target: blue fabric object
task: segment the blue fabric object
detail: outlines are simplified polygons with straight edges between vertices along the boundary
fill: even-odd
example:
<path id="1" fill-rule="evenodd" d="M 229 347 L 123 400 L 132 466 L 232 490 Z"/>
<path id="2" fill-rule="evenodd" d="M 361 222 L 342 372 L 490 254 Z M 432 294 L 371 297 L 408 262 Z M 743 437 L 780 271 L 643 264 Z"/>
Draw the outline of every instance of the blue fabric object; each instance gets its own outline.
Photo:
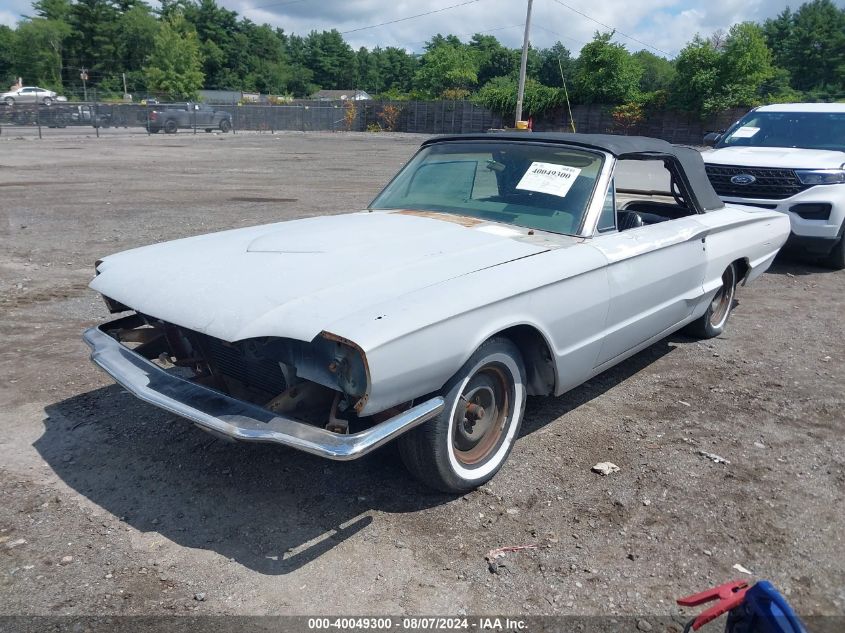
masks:
<path id="1" fill-rule="evenodd" d="M 725 631 L 729 633 L 807 633 L 805 628 L 788 603 L 772 584 L 764 580 L 758 582 L 746 592 L 744 603 L 729 613 Z"/>

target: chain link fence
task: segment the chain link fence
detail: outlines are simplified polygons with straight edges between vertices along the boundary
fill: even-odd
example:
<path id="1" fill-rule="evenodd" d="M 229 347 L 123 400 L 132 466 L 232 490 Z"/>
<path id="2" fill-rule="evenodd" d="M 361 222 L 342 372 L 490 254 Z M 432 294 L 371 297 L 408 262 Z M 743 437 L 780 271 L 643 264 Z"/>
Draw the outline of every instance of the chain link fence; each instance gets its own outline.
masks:
<path id="1" fill-rule="evenodd" d="M 117 132 L 140 134 L 171 133 L 313 131 L 389 131 L 431 134 L 477 133 L 511 126 L 512 120 L 468 101 L 302 101 L 279 104 L 233 104 L 219 105 L 187 103 L 129 103 L 52 101 L 48 104 L 24 103 L 0 104 L 0 136 L 42 136 L 59 135 L 61 130 L 84 129 L 98 136 Z M 706 131 L 725 129 L 748 109 L 732 109 L 704 120 L 692 114 L 670 111 L 655 112 L 631 125 L 621 129 L 609 105 L 573 106 L 571 113 L 563 109 L 549 112 L 533 121 L 536 131 L 571 131 L 573 121 L 578 132 L 635 134 L 662 138 L 674 143 L 700 145 Z"/>
<path id="2" fill-rule="evenodd" d="M 192 133 L 220 131 L 224 132 L 255 131 L 391 131 L 441 134 L 485 131 L 503 126 L 502 117 L 470 102 L 457 101 L 404 102 L 346 101 L 298 101 L 280 105 L 249 104 L 213 105 L 186 103 L 126 103 L 53 101 L 48 104 L 24 103 L 0 104 L 0 135 L 36 135 L 43 138 L 57 130 L 86 128 L 97 135 L 117 131 L 148 134 L 187 132 Z"/>

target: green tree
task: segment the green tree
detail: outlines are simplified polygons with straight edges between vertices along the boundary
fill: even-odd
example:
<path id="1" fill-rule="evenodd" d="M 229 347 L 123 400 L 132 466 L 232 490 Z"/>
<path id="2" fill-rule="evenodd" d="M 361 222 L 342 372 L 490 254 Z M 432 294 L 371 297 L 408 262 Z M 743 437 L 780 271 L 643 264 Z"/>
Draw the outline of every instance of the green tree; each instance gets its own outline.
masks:
<path id="1" fill-rule="evenodd" d="M 69 61 L 74 65 L 87 68 L 91 77 L 91 83 L 96 84 L 105 76 L 119 72 L 114 60 L 118 59 L 117 28 L 118 12 L 108 0 L 77 0 L 72 4 L 68 19 L 68 23 L 71 29 L 67 50 Z"/>
<path id="2" fill-rule="evenodd" d="M 830 0 L 815 0 L 802 4 L 795 13 L 787 9 L 773 20 L 767 20 L 763 27 L 767 43 L 771 47 L 775 64 L 788 70 L 791 74 L 792 88 L 803 91 L 816 91 L 821 96 L 842 98 L 845 94 L 845 8 L 839 8 Z"/>
<path id="3" fill-rule="evenodd" d="M 154 44 L 155 37 L 159 29 L 159 23 L 147 5 L 139 4 L 130 8 L 119 17 L 117 25 L 118 45 L 118 58 L 121 62 L 122 69 L 129 72 L 141 70 Z"/>
<path id="4" fill-rule="evenodd" d="M 486 84 L 472 97 L 472 101 L 505 116 L 515 113 L 517 96 L 517 78 L 512 76 L 495 78 Z M 558 106 L 563 102 L 563 90 L 543 85 L 532 78 L 526 80 L 523 107 L 523 115 L 535 116 Z"/>
<path id="5" fill-rule="evenodd" d="M 239 22 L 237 13 L 221 7 L 213 0 L 199 0 L 180 4 L 171 1 L 161 3 L 161 13 L 164 19 L 173 14 L 181 12 L 187 22 L 193 26 L 200 43 L 203 62 L 203 73 L 206 79 L 206 87 L 213 89 L 232 89 L 243 88 L 242 83 L 247 70 L 241 59 L 247 52 L 238 40 L 243 27 Z"/>
<path id="6" fill-rule="evenodd" d="M 16 31 L 5 25 L 0 25 L 0 86 L 5 91 L 7 87 L 15 82 L 17 76 L 18 69 L 16 65 L 17 57 L 16 53 L 17 45 L 17 35 Z"/>
<path id="7" fill-rule="evenodd" d="M 380 58 L 382 50 L 377 47 L 372 52 L 364 47 L 360 47 L 356 54 L 356 75 L 355 86 L 359 88 L 374 94 L 384 91 L 384 83 L 381 72 Z"/>
<path id="8" fill-rule="evenodd" d="M 640 80 L 644 69 L 622 44 L 610 42 L 614 32 L 597 33 L 592 41 L 583 47 L 576 66 L 574 81 L 575 90 L 581 103 L 619 104 L 634 100 L 638 94 Z"/>
<path id="9" fill-rule="evenodd" d="M 451 42 L 443 42 L 435 45 L 427 51 L 420 60 L 421 64 L 414 77 L 414 87 L 421 92 L 434 96 L 439 96 L 448 90 L 467 90 L 474 86 L 478 83 L 478 76 L 479 66 L 477 57 L 470 48 L 463 44 L 455 44 Z"/>
<path id="10" fill-rule="evenodd" d="M 573 81 L 574 69 L 575 64 L 570 51 L 565 45 L 558 41 L 552 47 L 539 51 L 540 61 L 540 69 L 537 77 L 538 81 L 544 85 L 554 87 L 563 87 L 563 83 L 564 77 L 569 85 Z"/>
<path id="11" fill-rule="evenodd" d="M 346 89 L 355 87 L 356 69 L 356 59 L 354 51 L 344 40 L 342 36 L 336 29 L 329 31 L 318 32 L 312 31 L 305 40 L 305 49 L 306 53 L 305 64 L 313 74 L 313 81 L 323 89 Z"/>
<path id="12" fill-rule="evenodd" d="M 439 46 L 448 45 L 459 47 L 464 45 L 459 38 L 455 35 L 450 34 L 445 36 L 437 32 L 425 45 L 424 50 L 429 51 Z"/>
<path id="13" fill-rule="evenodd" d="M 790 8 L 788 7 L 774 18 L 768 19 L 763 24 L 763 32 L 768 46 L 772 54 L 772 59 L 774 64 L 779 67 L 786 68 L 790 66 L 791 60 L 787 51 L 786 43 L 792 31 L 793 19 L 793 14 Z"/>
<path id="14" fill-rule="evenodd" d="M 387 47 L 378 54 L 380 71 L 383 82 L 383 90 L 390 90 L 402 93 L 408 93 L 412 88 L 412 84 L 418 65 L 417 58 L 409 54 L 403 49 L 392 47 Z"/>
<path id="15" fill-rule="evenodd" d="M 203 85 L 204 78 L 199 43 L 196 32 L 179 13 L 173 13 L 170 17 L 164 20 L 154 40 L 154 46 L 144 71 L 149 90 L 167 98 L 179 100 L 195 99 L 198 91 Z"/>
<path id="16" fill-rule="evenodd" d="M 776 74 L 770 62 L 770 52 L 766 45 L 760 27 L 753 23 L 741 23 L 731 27 L 719 51 L 710 40 L 706 40 L 698 36 L 680 52 L 676 61 L 677 77 L 674 83 L 672 101 L 677 107 L 705 115 L 712 114 L 730 107 L 755 105 L 763 99 L 763 90 Z"/>
<path id="17" fill-rule="evenodd" d="M 36 84 L 43 87 L 60 91 L 62 87 L 63 45 L 70 32 L 68 25 L 61 21 L 42 18 L 33 18 L 19 23 L 15 40 L 15 55 L 17 74 L 25 79 L 26 83 Z"/>
<path id="18" fill-rule="evenodd" d="M 720 109 L 720 104 L 710 100 L 719 93 L 719 54 L 712 42 L 696 35 L 692 41 L 681 50 L 676 60 L 677 77 L 672 89 L 672 104 L 684 110 L 706 113 Z"/>
<path id="19" fill-rule="evenodd" d="M 247 89 L 270 94 L 283 94 L 287 92 L 291 74 L 286 55 L 284 41 L 273 28 L 267 25 L 256 26 L 250 22 L 242 21 L 241 28 L 249 27 L 244 34 L 246 38 L 244 55 L 242 57 L 242 72 L 244 72 L 244 83 Z"/>
<path id="20" fill-rule="evenodd" d="M 68 22 L 71 11 L 71 0 L 35 0 L 32 4 L 35 15 L 47 19 Z"/>
<path id="21" fill-rule="evenodd" d="M 773 76 L 774 72 L 771 63 L 771 53 L 766 44 L 762 29 L 752 21 L 732 25 L 729 31 L 719 59 L 718 70 L 720 89 L 727 103 L 731 106 L 755 105 L 761 98 L 761 86 Z"/>
<path id="22" fill-rule="evenodd" d="M 670 89 L 676 77 L 676 70 L 674 64 L 670 61 L 662 57 L 656 55 L 646 50 L 641 50 L 632 55 L 640 64 L 643 69 L 643 73 L 641 77 L 639 87 L 641 92 L 646 93 L 651 93 L 659 91 L 666 91 Z"/>
<path id="23" fill-rule="evenodd" d="M 290 78 L 288 84 L 288 90 L 294 95 L 300 97 L 307 97 L 313 94 L 319 87 L 314 82 L 313 73 L 307 65 L 308 52 L 305 38 L 294 34 L 283 37 L 286 53 L 290 66 Z"/>
<path id="24" fill-rule="evenodd" d="M 478 65 L 477 83 L 482 85 L 496 77 L 507 76 L 517 72 L 519 67 L 519 52 L 509 49 L 501 44 L 496 37 L 490 35 L 474 34 L 468 44 L 469 49 L 475 54 Z"/>

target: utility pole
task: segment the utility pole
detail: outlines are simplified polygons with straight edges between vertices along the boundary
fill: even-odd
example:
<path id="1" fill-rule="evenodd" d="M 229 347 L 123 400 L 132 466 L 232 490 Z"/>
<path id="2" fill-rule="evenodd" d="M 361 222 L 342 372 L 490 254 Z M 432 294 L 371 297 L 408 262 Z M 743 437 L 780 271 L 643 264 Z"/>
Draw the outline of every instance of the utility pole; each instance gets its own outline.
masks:
<path id="1" fill-rule="evenodd" d="M 529 45 L 530 24 L 533 0 L 528 0 L 523 45 L 521 58 L 515 121 L 515 126 L 518 127 L 519 123 L 522 119 L 522 114 L 527 65 L 527 61 Z"/>
<path id="2" fill-rule="evenodd" d="M 84 95 L 83 101 L 87 102 L 87 87 L 86 83 L 88 76 L 87 69 L 83 68 L 80 71 L 80 77 L 82 81 L 83 85 L 83 89 Z"/>

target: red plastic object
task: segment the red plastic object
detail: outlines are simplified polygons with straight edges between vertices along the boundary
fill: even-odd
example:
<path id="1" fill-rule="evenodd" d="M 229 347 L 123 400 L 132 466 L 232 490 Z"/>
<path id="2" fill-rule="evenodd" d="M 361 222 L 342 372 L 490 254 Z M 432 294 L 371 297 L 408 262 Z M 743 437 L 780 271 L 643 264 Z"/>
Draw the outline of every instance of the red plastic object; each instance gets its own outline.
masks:
<path id="1" fill-rule="evenodd" d="M 738 606 L 744 601 L 745 595 L 749 588 L 748 582 L 743 580 L 735 580 L 677 600 L 680 606 L 690 607 L 695 606 L 718 599 L 717 603 L 700 614 L 693 622 L 692 629 L 697 630 L 702 626 Z"/>

